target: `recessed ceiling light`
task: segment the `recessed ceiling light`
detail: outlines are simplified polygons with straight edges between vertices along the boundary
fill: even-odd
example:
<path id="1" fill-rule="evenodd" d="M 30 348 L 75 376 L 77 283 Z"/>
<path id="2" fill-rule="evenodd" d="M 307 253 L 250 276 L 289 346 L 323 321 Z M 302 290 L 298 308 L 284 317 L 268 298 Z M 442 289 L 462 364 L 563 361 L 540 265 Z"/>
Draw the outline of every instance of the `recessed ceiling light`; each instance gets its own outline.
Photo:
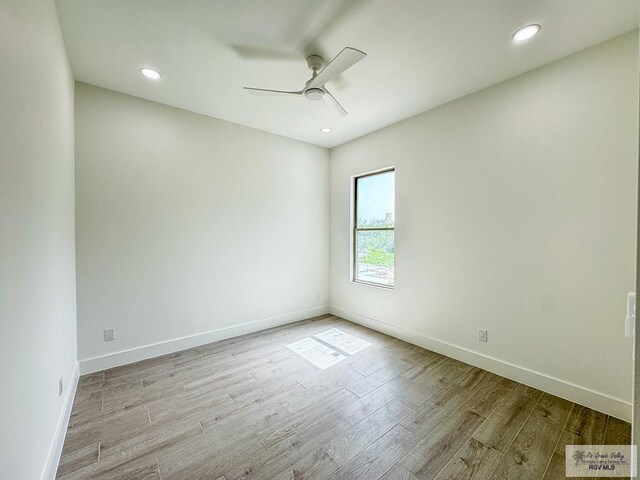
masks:
<path id="1" fill-rule="evenodd" d="M 320 131 L 323 133 L 330 133 L 332 132 L 332 128 L 324 127 L 323 129 L 322 127 Z"/>
<path id="2" fill-rule="evenodd" d="M 513 34 L 512 39 L 515 43 L 520 43 L 530 39 L 540 32 L 541 26 L 537 24 L 532 24 L 523 27 L 519 29 Z"/>
<path id="3" fill-rule="evenodd" d="M 140 72 L 146 77 L 153 80 L 160 80 L 162 77 L 161 73 L 153 69 L 144 67 L 146 68 L 140 68 Z"/>

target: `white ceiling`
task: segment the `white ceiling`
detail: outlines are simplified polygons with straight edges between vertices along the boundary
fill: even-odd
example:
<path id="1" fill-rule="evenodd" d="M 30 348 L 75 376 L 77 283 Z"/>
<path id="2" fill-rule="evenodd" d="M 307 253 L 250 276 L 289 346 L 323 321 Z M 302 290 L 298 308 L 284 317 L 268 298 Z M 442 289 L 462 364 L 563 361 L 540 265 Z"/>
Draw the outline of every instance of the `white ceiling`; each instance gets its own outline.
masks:
<path id="1" fill-rule="evenodd" d="M 77 80 L 327 147 L 334 146 L 637 28 L 639 13 L 637 0 L 57 0 L 57 7 L 74 74 Z M 336 118 L 320 103 L 300 98 L 256 96 L 241 90 L 243 86 L 299 91 L 310 76 L 305 60 L 306 54 L 319 53 L 328 61 L 347 45 L 365 51 L 369 56 L 327 85 L 350 114 L 344 118 Z M 531 23 L 542 24 L 542 33 L 526 44 L 514 45 L 509 38 L 518 27 Z M 158 83 L 143 78 L 138 70 L 145 65 L 161 71 L 164 79 Z M 333 134 L 321 134 L 320 127 L 333 127 Z"/>

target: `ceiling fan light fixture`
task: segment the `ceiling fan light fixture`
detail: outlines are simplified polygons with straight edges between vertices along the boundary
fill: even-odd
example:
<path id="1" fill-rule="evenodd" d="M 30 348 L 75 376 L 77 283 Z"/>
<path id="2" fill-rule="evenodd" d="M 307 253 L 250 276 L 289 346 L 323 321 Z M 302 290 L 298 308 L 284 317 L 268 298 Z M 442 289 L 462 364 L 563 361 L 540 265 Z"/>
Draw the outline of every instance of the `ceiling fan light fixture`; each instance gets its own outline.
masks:
<path id="1" fill-rule="evenodd" d="M 512 39 L 514 43 L 521 43 L 526 41 L 532 38 L 540 32 L 541 26 L 537 24 L 531 24 L 520 28 L 512 35 Z"/>
<path id="2" fill-rule="evenodd" d="M 319 130 L 323 133 L 330 133 L 332 132 L 332 128 L 326 127 L 322 128 Z"/>
<path id="3" fill-rule="evenodd" d="M 162 78 L 162 74 L 156 70 L 146 67 L 144 67 L 140 69 L 141 74 L 147 78 L 148 78 L 152 80 L 159 80 Z"/>
<path id="4" fill-rule="evenodd" d="M 304 93 L 307 99 L 315 101 L 321 100 L 324 96 L 325 92 L 320 88 L 308 88 Z"/>

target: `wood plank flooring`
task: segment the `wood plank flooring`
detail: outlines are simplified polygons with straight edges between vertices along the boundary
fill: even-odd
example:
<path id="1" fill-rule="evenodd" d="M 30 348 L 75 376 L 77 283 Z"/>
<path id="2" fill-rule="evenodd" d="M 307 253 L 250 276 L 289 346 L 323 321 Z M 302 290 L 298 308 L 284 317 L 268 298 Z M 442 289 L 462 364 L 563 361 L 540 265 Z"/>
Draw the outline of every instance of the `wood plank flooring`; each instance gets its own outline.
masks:
<path id="1" fill-rule="evenodd" d="M 177 479 L 244 480 L 254 479 L 471 480 L 493 479 L 547 480 L 564 479 L 564 445 L 569 444 L 630 444 L 630 425 L 625 422 L 329 315 L 228 340 L 81 377 L 56 478 L 67 480 L 82 479 L 172 480 Z M 373 344 L 326 370 L 320 370 L 290 350 L 285 345 L 336 326 Z"/>

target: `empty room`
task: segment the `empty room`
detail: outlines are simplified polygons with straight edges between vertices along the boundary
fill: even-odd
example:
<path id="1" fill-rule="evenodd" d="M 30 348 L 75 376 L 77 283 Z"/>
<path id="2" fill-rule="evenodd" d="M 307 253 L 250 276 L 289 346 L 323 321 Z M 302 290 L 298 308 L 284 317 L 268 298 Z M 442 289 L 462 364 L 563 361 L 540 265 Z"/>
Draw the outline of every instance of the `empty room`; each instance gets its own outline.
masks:
<path id="1" fill-rule="evenodd" d="M 640 414 L 640 359 L 635 301 L 638 270 L 639 0 L 0 0 L 0 480 L 379 480 L 541 480 L 636 477 Z"/>

